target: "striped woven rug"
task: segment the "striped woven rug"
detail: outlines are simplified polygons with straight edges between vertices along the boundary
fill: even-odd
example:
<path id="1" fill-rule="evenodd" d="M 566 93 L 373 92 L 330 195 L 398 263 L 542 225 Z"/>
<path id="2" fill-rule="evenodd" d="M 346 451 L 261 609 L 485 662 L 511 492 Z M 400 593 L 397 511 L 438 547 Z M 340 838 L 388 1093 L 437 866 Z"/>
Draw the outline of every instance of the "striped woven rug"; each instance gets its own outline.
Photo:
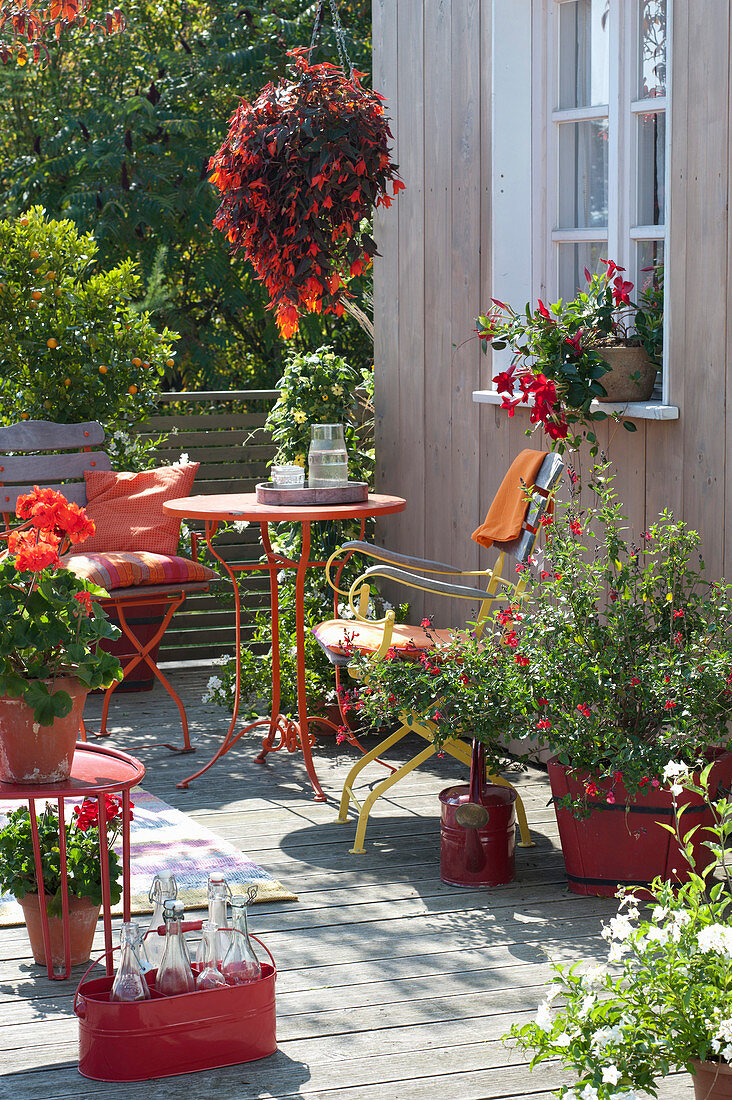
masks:
<path id="1" fill-rule="evenodd" d="M 207 877 L 210 871 L 219 871 L 224 874 L 233 892 L 252 885 L 257 887 L 255 903 L 297 900 L 296 896 L 234 846 L 180 811 L 140 787 L 132 791 L 134 807 L 131 828 L 131 888 L 133 913 L 145 913 L 153 911 L 147 896 L 155 872 L 168 869 L 174 873 L 178 884 L 178 896 L 189 909 L 205 909 Z M 24 923 L 21 908 L 11 895 L 0 895 L 0 927 Z M 0 825 L 5 814 L 23 803 L 0 801 Z M 73 802 L 68 802 L 66 813 L 70 814 Z M 120 905 L 113 911 L 122 912 Z"/>

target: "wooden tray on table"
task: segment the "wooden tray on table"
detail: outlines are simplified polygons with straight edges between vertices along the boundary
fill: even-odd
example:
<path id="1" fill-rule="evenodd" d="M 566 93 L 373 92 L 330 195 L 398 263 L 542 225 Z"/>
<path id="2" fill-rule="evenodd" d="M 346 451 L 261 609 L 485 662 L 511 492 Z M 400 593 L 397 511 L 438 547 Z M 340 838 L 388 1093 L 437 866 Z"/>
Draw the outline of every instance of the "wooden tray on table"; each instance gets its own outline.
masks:
<path id="1" fill-rule="evenodd" d="M 299 506 L 334 505 L 350 503 L 365 502 L 368 498 L 368 484 L 360 482 L 350 482 L 345 486 L 321 488 L 277 488 L 270 482 L 256 484 L 256 498 L 258 503 L 277 506 Z"/>

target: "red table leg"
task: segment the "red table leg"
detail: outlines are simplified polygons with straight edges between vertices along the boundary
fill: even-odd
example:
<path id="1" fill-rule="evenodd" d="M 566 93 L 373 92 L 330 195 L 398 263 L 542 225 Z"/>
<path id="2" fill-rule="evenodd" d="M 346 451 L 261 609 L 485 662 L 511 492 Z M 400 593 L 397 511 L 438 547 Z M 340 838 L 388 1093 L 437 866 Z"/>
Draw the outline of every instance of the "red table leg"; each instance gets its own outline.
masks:
<path id="1" fill-rule="evenodd" d="M 244 734 L 254 728 L 265 725 L 271 728 L 272 718 L 259 719 L 246 725 L 235 735 L 238 718 L 240 702 L 241 644 L 241 623 L 240 619 L 241 605 L 239 587 L 236 574 L 229 564 L 215 550 L 212 541 L 218 526 L 218 521 L 207 520 L 205 526 L 205 539 L 210 553 L 219 563 L 232 582 L 234 595 L 235 645 L 235 692 L 233 714 L 227 731 L 221 745 L 209 761 L 200 769 L 177 784 L 177 788 L 186 789 L 192 781 L 203 774 L 221 757 L 225 755 Z M 263 565 L 254 568 L 265 569 L 269 567 Z M 276 586 L 276 572 L 274 582 Z"/>

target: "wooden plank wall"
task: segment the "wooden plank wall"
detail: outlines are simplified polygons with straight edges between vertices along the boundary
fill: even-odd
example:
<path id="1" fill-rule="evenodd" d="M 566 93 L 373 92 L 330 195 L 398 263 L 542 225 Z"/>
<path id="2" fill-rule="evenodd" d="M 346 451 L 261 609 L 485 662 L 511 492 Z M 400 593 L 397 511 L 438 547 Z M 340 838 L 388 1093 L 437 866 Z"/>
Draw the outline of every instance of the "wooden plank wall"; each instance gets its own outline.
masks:
<path id="1" fill-rule="evenodd" d="M 539 436 L 526 440 L 527 414 L 509 419 L 494 406 L 474 406 L 471 391 L 488 385 L 491 365 L 471 338 L 474 318 L 501 289 L 491 287 L 491 0 L 374 0 L 374 86 L 385 95 L 397 142 L 397 156 L 406 188 L 392 208 L 377 218 L 376 233 L 381 256 L 375 263 L 377 450 L 377 488 L 405 495 L 409 509 L 380 527 L 380 540 L 399 549 L 475 567 L 490 564 L 491 553 L 477 550 L 468 537 L 485 512 L 508 464 L 522 447 L 543 445 Z M 732 530 L 726 531 L 726 454 L 732 440 L 726 417 L 727 388 L 732 386 L 732 327 L 726 321 L 732 307 L 732 242 L 728 222 L 728 190 L 732 165 L 730 81 L 731 30 L 729 0 L 674 0 L 671 96 L 671 157 L 667 256 L 668 360 L 672 403 L 680 407 L 679 421 L 637 421 L 633 435 L 611 423 L 597 434 L 614 466 L 618 490 L 635 537 L 666 507 L 702 532 L 708 577 L 732 574 Z M 446 622 L 443 608 L 415 599 L 413 617 L 436 610 Z"/>

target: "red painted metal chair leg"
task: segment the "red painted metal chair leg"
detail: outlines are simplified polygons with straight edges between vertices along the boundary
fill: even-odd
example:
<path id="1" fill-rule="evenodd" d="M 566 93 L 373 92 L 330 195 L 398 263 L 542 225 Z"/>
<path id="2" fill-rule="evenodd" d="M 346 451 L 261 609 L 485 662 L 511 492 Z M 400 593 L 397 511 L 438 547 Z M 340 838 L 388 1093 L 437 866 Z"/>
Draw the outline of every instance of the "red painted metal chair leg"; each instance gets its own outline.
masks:
<path id="1" fill-rule="evenodd" d="M 168 598 L 169 605 L 156 633 L 143 645 L 133 632 L 126 620 L 124 609 L 121 603 L 115 603 L 115 610 L 119 620 L 120 627 L 128 641 L 133 645 L 137 652 L 123 668 L 123 681 L 136 666 L 143 661 L 150 667 L 153 673 L 176 704 L 180 716 L 183 734 L 184 746 L 180 747 L 169 743 L 156 743 L 141 745 L 140 748 L 163 747 L 178 753 L 193 753 L 195 749 L 190 742 L 188 723 L 185 708 L 178 694 L 150 655 L 151 650 L 157 645 L 165 632 L 173 615 L 185 600 L 185 593 Z M 110 735 L 107 727 L 109 707 L 112 695 L 120 682 L 116 681 L 106 691 L 104 696 L 100 728 L 95 736 L 102 737 Z"/>

